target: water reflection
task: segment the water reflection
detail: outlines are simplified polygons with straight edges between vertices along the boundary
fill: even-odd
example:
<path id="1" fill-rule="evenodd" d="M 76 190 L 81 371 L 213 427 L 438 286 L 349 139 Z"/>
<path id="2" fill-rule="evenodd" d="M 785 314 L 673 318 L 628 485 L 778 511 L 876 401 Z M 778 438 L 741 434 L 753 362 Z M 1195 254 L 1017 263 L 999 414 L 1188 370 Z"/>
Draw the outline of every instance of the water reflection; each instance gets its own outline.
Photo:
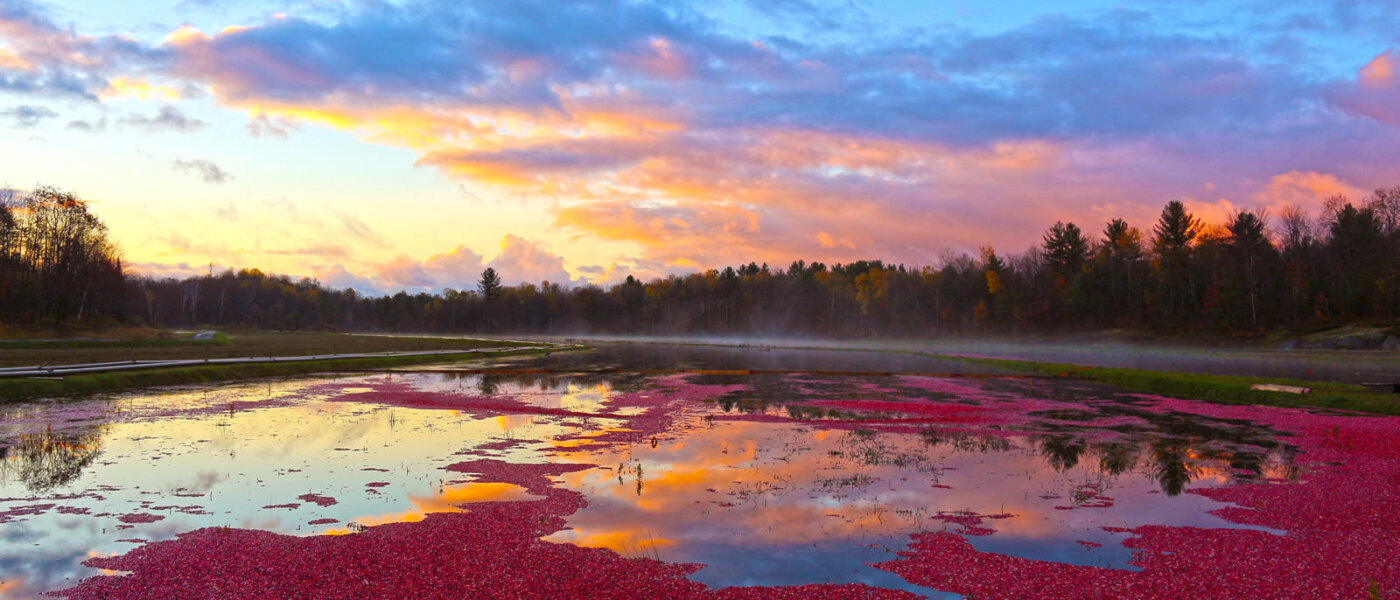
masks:
<path id="1" fill-rule="evenodd" d="M 1083 460 L 1097 461 L 1097 468 L 1111 476 L 1135 470 L 1156 478 L 1164 494 L 1179 495 L 1194 478 L 1227 474 L 1230 478 L 1293 480 L 1298 472 L 1292 464 L 1294 449 L 1272 431 L 1260 429 L 1247 422 L 1159 411 L 1136 396 L 1121 394 L 1109 387 L 1041 380 L 991 380 L 978 382 L 985 399 L 1044 398 L 1080 408 L 1028 411 L 1029 425 L 1040 432 L 1026 436 L 1052 471 L 1072 471 Z M 846 378 L 838 382 L 806 377 L 755 377 L 751 390 L 728 394 L 716 402 L 722 411 L 753 415 L 771 413 L 778 407 L 789 419 L 802 420 L 887 421 L 904 417 L 898 403 L 880 402 L 877 409 L 830 408 L 821 401 L 837 400 L 894 399 L 902 402 L 966 400 L 949 397 L 942 392 L 901 385 L 900 378 Z M 1004 451 L 1009 443 L 1002 435 L 971 435 L 963 431 L 933 428 L 921 432 L 932 443 L 951 444 L 963 451 Z"/>
<path id="2" fill-rule="evenodd" d="M 67 484 L 75 479 L 102 454 L 101 443 L 105 427 L 87 427 L 80 431 L 67 431 L 55 432 L 49 429 L 34 433 L 25 433 L 7 440 L 0 440 L 0 487 L 12 481 L 18 481 L 29 494 L 43 494 Z"/>
<path id="3" fill-rule="evenodd" d="M 613 549 L 623 555 L 707 564 L 693 578 L 714 586 L 854 581 L 931 593 L 869 566 L 906 547 L 910 533 L 944 529 L 965 534 L 980 550 L 1080 564 L 1130 569 L 1123 532 L 1102 529 L 1150 524 L 1237 527 L 1208 513 L 1222 505 L 1186 490 L 1241 480 L 1286 480 L 1297 476 L 1287 438 L 1245 422 L 1158 413 L 1151 402 L 1097 387 L 1031 380 L 711 374 L 665 378 L 629 370 L 621 351 L 596 357 L 595 368 L 574 375 L 539 365 L 587 365 L 587 355 L 512 363 L 509 372 L 428 371 L 137 394 L 103 402 L 23 405 L 24 417 L 0 422 L 0 598 L 29 597 L 95 573 L 79 563 L 92 553 L 113 554 L 202 526 L 252 527 L 297 535 L 348 534 L 382 523 L 420 521 L 433 512 L 471 510 L 474 503 L 534 500 L 524 489 L 443 470 L 454 462 L 484 457 L 523 463 L 570 462 L 596 466 L 557 477 L 557 485 L 585 493 L 589 506 L 565 518 L 569 526 L 547 540 Z M 758 359 L 777 366 L 861 368 L 848 353 L 810 358 L 774 352 Z M 744 363 L 746 354 L 710 361 L 708 349 L 697 356 L 664 355 L 643 360 L 712 368 Z M 888 371 L 930 372 L 936 364 L 875 361 Z M 434 401 L 412 406 L 394 401 L 409 394 Z M 646 412 L 643 400 L 665 407 L 661 418 Z M 698 385 L 743 385 L 728 391 Z"/>
<path id="4" fill-rule="evenodd" d="M 1150 524 L 1238 527 L 1208 513 L 1216 503 L 1184 492 L 1191 485 L 1223 485 L 1239 479 L 1287 480 L 1296 476 L 1291 447 L 1245 422 L 1157 413 L 1135 399 L 1100 390 L 1074 390 L 1078 412 L 1030 411 L 1018 434 L 995 427 L 979 432 L 933 424 L 885 401 L 914 402 L 936 396 L 895 378 L 849 378 L 838 381 L 798 377 L 754 377 L 753 388 L 718 398 L 707 413 L 692 415 L 667 445 L 634 445 L 619 453 L 563 453 L 569 461 L 620 465 L 608 472 L 586 471 L 565 477 L 564 485 L 588 493 L 592 504 L 569 519 L 571 528 L 546 539 L 709 565 L 693 578 L 713 585 L 794 584 L 815 581 L 854 582 L 916 590 L 864 564 L 887 559 L 915 532 L 944 529 L 967 533 L 979 549 L 1053 561 L 1130 569 L 1131 552 L 1120 544 L 1128 534 L 1103 527 L 1129 528 Z M 987 398 L 1011 399 L 1028 392 L 1026 383 L 995 382 L 980 386 Z M 861 399 L 880 398 L 875 411 L 859 410 Z M 643 486 L 626 474 L 652 474 Z M 772 422 L 774 415 L 801 422 Z"/>

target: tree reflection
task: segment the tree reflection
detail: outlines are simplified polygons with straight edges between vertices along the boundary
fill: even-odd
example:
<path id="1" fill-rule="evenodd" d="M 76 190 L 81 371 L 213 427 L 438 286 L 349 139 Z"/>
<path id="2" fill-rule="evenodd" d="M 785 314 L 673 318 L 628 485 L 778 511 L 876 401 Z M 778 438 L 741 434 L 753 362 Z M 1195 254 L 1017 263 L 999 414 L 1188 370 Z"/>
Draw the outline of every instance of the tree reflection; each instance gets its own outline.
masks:
<path id="1" fill-rule="evenodd" d="M 84 469 L 91 465 L 101 453 L 102 427 L 78 433 L 47 431 L 22 435 L 9 441 L 9 446 L 0 446 L 0 483 L 7 483 L 12 480 L 19 481 L 31 494 L 39 494 L 67 484 L 79 477 Z"/>
<path id="2" fill-rule="evenodd" d="M 994 435 L 975 435 L 962 432 L 948 431 L 942 431 L 932 428 L 921 430 L 920 435 L 923 442 L 931 448 L 942 446 L 950 447 L 959 451 L 983 453 L 996 452 L 1007 452 L 1011 447 L 1011 441 L 1006 438 Z"/>
<path id="3" fill-rule="evenodd" d="M 497 394 L 501 380 L 500 376 L 493 374 L 482 374 L 478 382 L 477 386 L 480 393 L 485 396 L 493 396 Z"/>
<path id="4" fill-rule="evenodd" d="M 1064 435 L 1051 435 L 1036 438 L 1042 455 L 1053 469 L 1057 471 L 1065 471 L 1073 468 L 1079 463 L 1080 457 L 1087 452 L 1088 447 L 1082 436 Z"/>
<path id="5" fill-rule="evenodd" d="M 1192 479 L 1193 474 L 1192 469 L 1188 462 L 1188 449 L 1180 442 L 1172 440 L 1158 440 L 1151 443 L 1152 476 L 1159 482 L 1164 493 L 1170 496 L 1175 496 L 1181 493 Z"/>
<path id="6" fill-rule="evenodd" d="M 1095 445 L 1094 450 L 1099 458 L 1100 469 L 1109 475 L 1118 475 L 1129 471 L 1137 465 L 1139 453 L 1139 447 L 1137 443 L 1119 442 L 1109 442 Z"/>

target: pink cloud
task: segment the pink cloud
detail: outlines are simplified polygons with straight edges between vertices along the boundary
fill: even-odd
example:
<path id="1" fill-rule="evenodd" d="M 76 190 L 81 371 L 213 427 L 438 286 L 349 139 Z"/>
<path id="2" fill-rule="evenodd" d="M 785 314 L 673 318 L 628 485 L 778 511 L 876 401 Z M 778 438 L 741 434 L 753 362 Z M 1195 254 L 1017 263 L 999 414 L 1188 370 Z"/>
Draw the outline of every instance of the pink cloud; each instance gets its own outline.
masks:
<path id="1" fill-rule="evenodd" d="M 482 256 L 461 244 L 449 252 L 432 256 L 423 262 L 423 268 L 438 285 L 463 290 L 473 289 L 481 273 L 485 268 Z"/>
<path id="2" fill-rule="evenodd" d="M 575 282 L 564 266 L 564 260 L 561 256 L 554 254 L 541 244 L 513 234 L 507 234 L 502 242 L 501 253 L 491 261 L 489 266 L 495 269 L 506 284 L 526 283 L 539 284 L 546 281 L 550 283 L 568 286 Z"/>
<path id="3" fill-rule="evenodd" d="M 377 285 L 370 278 L 355 274 L 349 271 L 341 264 L 313 267 L 313 277 L 324 285 L 336 289 L 352 289 L 363 294 L 374 294 L 381 293 Z"/>
<path id="4" fill-rule="evenodd" d="M 374 272 L 375 279 L 389 286 L 404 288 L 432 288 L 437 282 L 428 275 L 422 264 L 405 255 L 400 255 L 384 263 L 377 265 Z"/>
<path id="5" fill-rule="evenodd" d="M 1400 75 L 1397 75 L 1397 61 L 1400 61 L 1400 51 L 1391 49 L 1376 56 L 1360 70 L 1355 81 L 1332 86 L 1330 97 L 1333 102 L 1349 112 L 1371 118 L 1394 127 L 1400 127 Z"/>
<path id="6" fill-rule="evenodd" d="M 404 255 L 370 266 L 363 272 L 356 272 L 341 264 L 315 267 L 313 271 L 317 279 L 332 286 L 353 288 L 364 293 L 377 294 L 392 294 L 400 291 L 437 293 L 449 288 L 464 291 L 475 290 L 482 271 L 488 266 L 495 269 L 507 285 L 525 283 L 538 284 L 544 281 L 569 287 L 584 280 L 574 280 L 566 269 L 564 259 L 542 244 L 508 233 L 502 241 L 500 254 L 487 263 L 479 253 L 461 244 L 449 251 L 420 260 Z"/>

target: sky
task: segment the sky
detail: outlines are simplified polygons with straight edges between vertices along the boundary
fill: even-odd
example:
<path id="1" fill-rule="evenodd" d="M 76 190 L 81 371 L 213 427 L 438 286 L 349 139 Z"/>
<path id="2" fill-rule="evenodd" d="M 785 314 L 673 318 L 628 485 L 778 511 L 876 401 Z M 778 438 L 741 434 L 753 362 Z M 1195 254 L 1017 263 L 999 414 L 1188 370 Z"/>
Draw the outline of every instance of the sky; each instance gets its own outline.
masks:
<path id="1" fill-rule="evenodd" d="M 1003 254 L 1025 251 L 1056 221 L 1072 221 L 1091 233 L 1120 217 L 1147 231 L 1167 201 L 1180 200 L 1206 221 L 1220 222 L 1236 211 L 1300 206 L 1316 214 L 1322 199 L 1400 183 L 1400 0 L 1074 1 L 720 0 L 714 2 L 329 0 L 214 1 L 210 0 L 0 0 L 0 187 L 56 186 L 82 196 L 107 225 L 132 271 L 161 277 L 249 267 L 376 293 L 471 289 L 487 265 L 510 283 L 606 284 L 632 274 L 645 278 L 753 262 L 881 260 L 922 266 L 990 244 Z"/>

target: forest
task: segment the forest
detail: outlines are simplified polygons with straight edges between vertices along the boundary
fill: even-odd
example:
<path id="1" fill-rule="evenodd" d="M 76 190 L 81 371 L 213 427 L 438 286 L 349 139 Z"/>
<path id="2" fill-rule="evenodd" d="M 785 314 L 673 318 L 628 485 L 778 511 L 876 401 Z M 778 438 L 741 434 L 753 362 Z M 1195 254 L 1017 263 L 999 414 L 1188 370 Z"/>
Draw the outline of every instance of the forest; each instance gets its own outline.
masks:
<path id="1" fill-rule="evenodd" d="M 70 193 L 47 187 L 41 187 L 26 194 L 0 188 L 0 334 L 39 324 L 58 325 L 107 323 L 123 319 L 122 307 L 126 291 L 124 286 L 132 282 L 124 273 L 117 249 L 108 238 L 107 229 L 82 200 Z"/>
<path id="2" fill-rule="evenodd" d="M 1055 222 L 1027 252 L 1004 255 L 987 246 L 977 254 L 952 254 L 934 265 L 910 266 L 865 260 L 830 265 L 799 260 L 783 267 L 752 263 L 641 282 L 630 276 L 617 285 L 569 287 L 550 282 L 504 286 L 495 270 L 487 269 L 477 281 L 437 293 L 366 296 L 349 289 L 330 289 L 311 279 L 267 274 L 252 268 L 181 279 L 123 275 L 117 251 L 106 238 L 106 230 L 81 200 L 49 187 L 0 199 L 0 323 L 15 331 L 38 327 L 92 327 L 114 322 L 161 327 L 461 333 L 748 334 L 839 337 L 972 335 L 1081 331 L 1111 328 L 1191 334 L 1258 334 L 1274 330 L 1366 322 L 1393 323 L 1400 315 L 1400 189 L 1397 185 L 1356 200 L 1338 196 L 1324 201 L 1316 218 L 1293 206 L 1274 216 L 1262 211 L 1238 211 L 1225 223 L 1204 223 L 1178 201 L 1167 202 L 1156 222 L 1143 229 L 1116 218 L 1092 234 L 1071 223 Z"/>

